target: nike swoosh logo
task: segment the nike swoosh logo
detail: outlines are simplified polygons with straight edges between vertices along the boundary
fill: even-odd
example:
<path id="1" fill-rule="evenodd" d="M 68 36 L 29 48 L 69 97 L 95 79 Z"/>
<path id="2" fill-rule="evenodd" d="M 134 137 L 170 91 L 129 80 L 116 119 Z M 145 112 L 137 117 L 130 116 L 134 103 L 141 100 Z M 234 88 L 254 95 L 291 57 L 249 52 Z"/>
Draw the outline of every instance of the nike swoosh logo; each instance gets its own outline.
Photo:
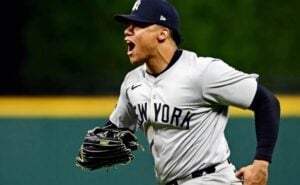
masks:
<path id="1" fill-rule="evenodd" d="M 131 86 L 131 90 L 133 90 L 142 85 L 143 84 L 139 84 L 137 85 L 133 85 Z"/>

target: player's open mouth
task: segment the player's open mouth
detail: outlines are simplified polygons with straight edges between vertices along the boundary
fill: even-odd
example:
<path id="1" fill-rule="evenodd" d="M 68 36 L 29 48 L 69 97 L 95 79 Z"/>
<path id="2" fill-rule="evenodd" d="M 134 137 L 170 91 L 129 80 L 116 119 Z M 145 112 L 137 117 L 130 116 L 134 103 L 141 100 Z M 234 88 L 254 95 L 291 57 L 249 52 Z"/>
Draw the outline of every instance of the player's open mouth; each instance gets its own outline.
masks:
<path id="1" fill-rule="evenodd" d="M 128 55 L 132 53 L 132 52 L 135 47 L 135 45 L 132 41 L 126 40 L 127 48 L 127 53 Z"/>

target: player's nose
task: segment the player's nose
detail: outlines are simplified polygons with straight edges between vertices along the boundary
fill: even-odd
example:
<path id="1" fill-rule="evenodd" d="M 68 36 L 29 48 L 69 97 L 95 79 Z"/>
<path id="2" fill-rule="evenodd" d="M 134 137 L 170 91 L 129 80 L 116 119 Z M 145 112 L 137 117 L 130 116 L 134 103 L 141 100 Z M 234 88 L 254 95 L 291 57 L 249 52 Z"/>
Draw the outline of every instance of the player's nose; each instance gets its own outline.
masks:
<path id="1" fill-rule="evenodd" d="M 133 33 L 133 28 L 134 28 L 132 24 L 130 24 L 125 28 L 124 33 L 125 36 L 132 35 Z"/>

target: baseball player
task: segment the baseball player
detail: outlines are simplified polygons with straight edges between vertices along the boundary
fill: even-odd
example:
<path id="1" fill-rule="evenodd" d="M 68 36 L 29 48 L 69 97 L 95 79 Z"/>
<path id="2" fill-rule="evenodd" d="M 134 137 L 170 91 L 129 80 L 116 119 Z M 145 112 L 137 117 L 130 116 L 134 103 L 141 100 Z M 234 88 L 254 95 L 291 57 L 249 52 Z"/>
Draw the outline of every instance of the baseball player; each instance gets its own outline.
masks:
<path id="1" fill-rule="evenodd" d="M 241 72 L 228 65 L 220 59 L 207 57 L 200 57 L 196 53 L 177 48 L 181 41 L 179 30 L 179 17 L 175 8 L 165 0 L 137 0 L 133 6 L 130 15 L 121 14 L 115 16 L 115 20 L 128 25 L 124 31 L 124 40 L 128 47 L 127 54 L 131 63 L 140 65 L 127 74 L 122 84 L 117 105 L 111 115 L 106 125 L 112 127 L 125 128 L 135 131 L 139 128 L 143 130 L 149 143 L 154 160 L 156 177 L 159 184 L 164 185 L 255 185 L 267 185 L 268 173 L 268 167 L 271 160 L 279 129 L 280 109 L 278 101 L 271 92 L 257 82 L 258 75 Z M 254 111 L 257 141 L 256 153 L 254 157 L 253 163 L 236 171 L 234 165 L 229 161 L 230 151 L 224 133 L 228 118 L 228 106 L 233 106 Z"/>

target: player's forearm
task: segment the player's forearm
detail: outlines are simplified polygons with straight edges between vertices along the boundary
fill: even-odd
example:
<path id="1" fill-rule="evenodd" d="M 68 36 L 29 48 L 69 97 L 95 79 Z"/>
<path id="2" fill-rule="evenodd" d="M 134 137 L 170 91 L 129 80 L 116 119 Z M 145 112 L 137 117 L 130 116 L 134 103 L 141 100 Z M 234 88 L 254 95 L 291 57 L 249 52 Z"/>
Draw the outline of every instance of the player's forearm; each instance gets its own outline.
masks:
<path id="1" fill-rule="evenodd" d="M 257 139 L 257 148 L 255 158 L 257 160 L 264 160 L 270 162 L 272 161 L 272 156 L 273 152 L 276 142 L 278 134 L 279 129 L 280 111 L 280 106 L 279 102 L 273 94 L 268 90 L 262 86 L 258 84 L 258 88 L 254 99 L 249 109 L 253 110 L 255 114 L 256 135 Z"/>

